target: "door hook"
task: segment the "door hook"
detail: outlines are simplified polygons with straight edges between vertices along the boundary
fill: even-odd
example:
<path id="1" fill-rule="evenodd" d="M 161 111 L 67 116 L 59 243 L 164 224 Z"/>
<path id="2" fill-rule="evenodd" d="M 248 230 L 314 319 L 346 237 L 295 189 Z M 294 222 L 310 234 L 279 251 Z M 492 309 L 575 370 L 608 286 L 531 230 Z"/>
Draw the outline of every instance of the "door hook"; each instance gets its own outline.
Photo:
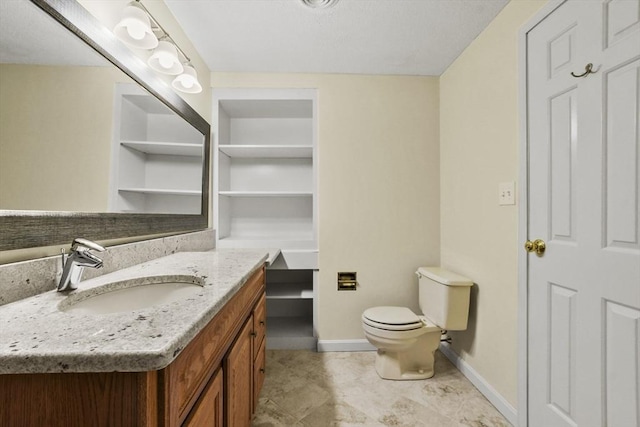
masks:
<path id="1" fill-rule="evenodd" d="M 593 65 L 592 63 L 588 63 L 585 67 L 585 72 L 581 74 L 578 75 L 573 72 L 571 72 L 571 75 L 574 77 L 578 78 L 587 76 L 589 74 L 594 73 L 597 71 L 593 71 Z"/>

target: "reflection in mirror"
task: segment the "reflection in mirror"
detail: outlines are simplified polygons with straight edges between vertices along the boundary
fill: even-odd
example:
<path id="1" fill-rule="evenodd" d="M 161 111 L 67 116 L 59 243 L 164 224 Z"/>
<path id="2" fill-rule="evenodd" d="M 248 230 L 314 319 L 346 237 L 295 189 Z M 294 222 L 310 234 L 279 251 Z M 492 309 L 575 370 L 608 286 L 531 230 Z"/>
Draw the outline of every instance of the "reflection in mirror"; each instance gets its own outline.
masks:
<path id="1" fill-rule="evenodd" d="M 21 210 L 199 214 L 201 196 L 203 135 L 78 38 L 29 1 L 0 1 L 0 13 L 3 17 L 0 36 L 0 209 Z"/>
<path id="2" fill-rule="evenodd" d="M 112 157 L 112 176 L 116 178 L 112 184 L 110 211 L 118 212 L 174 213 L 195 214 L 200 213 L 203 155 L 203 135 L 159 101 L 135 85 L 127 84 L 116 84 L 115 91 L 114 135 Z"/>
<path id="3" fill-rule="evenodd" d="M 159 233 L 176 233 L 205 229 L 208 224 L 208 189 L 210 126 L 198 113 L 158 77 L 102 24 L 75 0 L 12 0 L 0 2 L 0 173 L 0 251 L 64 244 L 81 235 L 92 240 L 126 238 L 132 240 Z"/>

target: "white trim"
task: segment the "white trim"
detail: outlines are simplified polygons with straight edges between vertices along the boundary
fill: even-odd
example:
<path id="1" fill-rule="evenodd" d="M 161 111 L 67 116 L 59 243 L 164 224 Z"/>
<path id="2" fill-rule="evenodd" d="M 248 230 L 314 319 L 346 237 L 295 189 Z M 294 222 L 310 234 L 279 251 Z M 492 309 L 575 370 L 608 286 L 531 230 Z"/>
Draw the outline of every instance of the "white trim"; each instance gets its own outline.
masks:
<path id="1" fill-rule="evenodd" d="M 518 80 L 519 138 L 519 166 L 518 241 L 523 244 L 528 239 L 528 175 L 529 149 L 528 145 L 527 74 L 527 34 L 566 0 L 551 0 L 520 28 L 518 40 Z M 528 255 L 523 249 L 518 252 L 518 374 L 519 381 L 517 389 L 518 399 L 517 424 L 516 417 L 509 419 L 514 425 L 526 427 L 528 423 Z"/>
<path id="2" fill-rule="evenodd" d="M 441 343 L 439 349 L 456 367 L 490 402 L 512 425 L 517 425 L 518 413 L 514 407 L 500 394 L 481 376 L 465 361 L 456 354 L 450 347 L 448 343 Z"/>
<path id="3" fill-rule="evenodd" d="M 357 340 L 318 340 L 317 349 L 318 352 L 327 352 L 350 351 L 376 351 L 376 347 L 371 344 L 365 339 L 361 339 Z"/>
<path id="4" fill-rule="evenodd" d="M 528 133 L 527 106 L 527 33 L 523 28 L 519 34 L 518 45 L 518 54 L 519 94 L 518 99 L 519 107 L 519 189 L 518 194 L 519 198 L 518 209 L 518 242 L 523 242 L 527 240 L 528 232 L 528 148 L 527 137 Z M 517 303 L 518 315 L 518 343 L 517 374 L 519 379 L 517 389 L 518 408 L 518 425 L 523 427 L 528 425 L 528 290 L 527 276 L 528 272 L 528 257 L 526 252 L 521 250 L 518 254 L 518 299 Z"/>

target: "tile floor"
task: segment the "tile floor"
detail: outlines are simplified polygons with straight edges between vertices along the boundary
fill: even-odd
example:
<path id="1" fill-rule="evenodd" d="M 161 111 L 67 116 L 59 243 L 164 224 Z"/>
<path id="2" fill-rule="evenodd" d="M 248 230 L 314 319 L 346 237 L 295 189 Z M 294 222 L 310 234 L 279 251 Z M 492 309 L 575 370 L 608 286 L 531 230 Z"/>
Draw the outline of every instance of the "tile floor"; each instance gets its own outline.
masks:
<path id="1" fill-rule="evenodd" d="M 478 427 L 511 426 L 486 399 L 440 352 L 436 352 L 436 374 L 432 379 L 417 381 L 390 381 L 380 379 L 375 371 L 374 364 L 375 352 L 346 352 L 320 353 L 304 351 L 269 350 L 267 354 L 267 374 L 253 422 L 253 427 L 282 426 L 412 426 L 429 426 L 440 427 L 461 426 Z"/>

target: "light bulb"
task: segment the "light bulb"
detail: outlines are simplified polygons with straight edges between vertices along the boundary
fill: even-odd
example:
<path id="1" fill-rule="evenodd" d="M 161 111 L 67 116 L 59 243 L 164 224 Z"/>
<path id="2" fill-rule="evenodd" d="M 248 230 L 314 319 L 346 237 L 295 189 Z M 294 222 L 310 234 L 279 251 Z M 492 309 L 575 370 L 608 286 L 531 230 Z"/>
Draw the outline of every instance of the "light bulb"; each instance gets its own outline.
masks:
<path id="1" fill-rule="evenodd" d="M 185 64 L 183 73 L 178 76 L 173 80 L 172 85 L 176 90 L 187 93 L 199 93 L 202 91 L 202 87 L 198 81 L 197 77 L 197 73 L 194 67 L 188 64 Z"/>
<path id="2" fill-rule="evenodd" d="M 139 7 L 135 2 L 131 2 L 122 12 L 121 19 L 115 27 L 113 31 L 116 36 L 130 47 L 142 49 L 154 49 L 158 44 L 158 40 L 151 28 L 150 19 L 146 12 Z"/>
<path id="3" fill-rule="evenodd" d="M 178 54 L 176 46 L 168 41 L 164 40 L 159 42 L 158 46 L 149 58 L 148 61 L 149 66 L 156 71 L 166 74 L 173 75 L 180 75 L 183 71 L 183 67 L 178 58 Z"/>
<path id="4" fill-rule="evenodd" d="M 163 56 L 159 56 L 158 61 L 160 65 L 161 66 L 166 69 L 170 69 L 171 68 L 173 64 L 173 59 L 166 55 L 161 55 Z"/>
<path id="5" fill-rule="evenodd" d="M 138 40 L 142 40 L 145 36 L 146 32 L 144 26 L 132 23 L 126 28 L 128 33 L 133 39 Z"/>

